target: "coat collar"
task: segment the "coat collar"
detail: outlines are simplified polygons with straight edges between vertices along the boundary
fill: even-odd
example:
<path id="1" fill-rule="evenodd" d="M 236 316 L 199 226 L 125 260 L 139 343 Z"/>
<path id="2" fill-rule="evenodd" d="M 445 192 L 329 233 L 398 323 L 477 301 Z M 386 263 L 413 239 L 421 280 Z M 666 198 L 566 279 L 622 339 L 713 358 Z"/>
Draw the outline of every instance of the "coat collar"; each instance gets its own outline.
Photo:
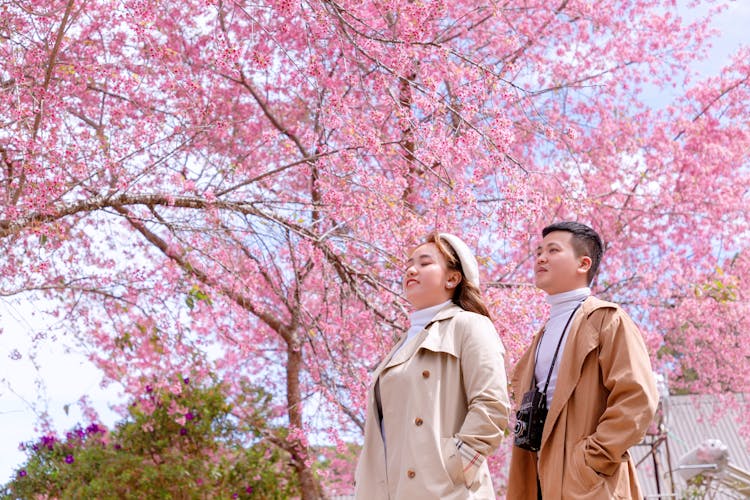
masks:
<path id="1" fill-rule="evenodd" d="M 434 317 L 424 326 L 426 327 L 414 337 L 402 348 L 393 354 L 396 349 L 407 341 L 406 336 L 402 337 L 386 359 L 388 360 L 383 364 L 381 369 L 377 371 L 376 376 L 383 370 L 405 362 L 413 356 L 420 347 L 426 347 L 435 350 L 441 349 L 433 349 L 433 344 L 439 343 L 439 339 L 433 337 L 438 337 L 437 327 L 440 322 L 452 318 L 462 311 L 462 308 L 454 304 L 449 304 L 436 313 Z M 423 346 L 426 339 L 429 345 Z"/>
<path id="2" fill-rule="evenodd" d="M 430 321 L 426 326 L 425 329 L 428 329 L 433 323 L 454 317 L 454 316 L 463 311 L 461 307 L 453 303 L 447 305 L 437 313 Z"/>

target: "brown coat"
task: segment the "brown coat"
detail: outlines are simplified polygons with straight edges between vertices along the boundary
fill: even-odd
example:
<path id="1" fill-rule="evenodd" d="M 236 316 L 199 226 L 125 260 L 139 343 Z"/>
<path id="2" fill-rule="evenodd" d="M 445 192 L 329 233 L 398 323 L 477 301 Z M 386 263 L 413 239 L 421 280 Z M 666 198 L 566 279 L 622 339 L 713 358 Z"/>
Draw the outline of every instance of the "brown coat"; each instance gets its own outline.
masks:
<path id="1" fill-rule="evenodd" d="M 656 411 L 658 395 L 646 347 L 638 328 L 624 311 L 615 304 L 589 297 L 574 318 L 561 359 L 557 383 L 543 432 L 541 448 L 538 454 L 538 468 L 544 500 L 577 499 L 642 499 L 633 463 L 627 450 L 641 441 Z M 507 499 L 536 500 L 537 454 L 513 446 Z M 528 349 L 517 363 L 511 381 L 514 400 L 517 406 L 524 392 L 529 389 L 533 375 L 534 354 L 540 338 L 539 331 Z"/>
<path id="2" fill-rule="evenodd" d="M 450 305 L 438 312 L 430 323 L 394 356 L 395 347 L 374 372 L 369 390 L 364 442 L 355 477 L 357 499 L 443 499 L 494 498 L 494 491 L 484 457 L 495 451 L 501 440 L 508 421 L 509 408 L 503 346 L 491 321 L 485 317 Z M 458 437 L 472 450 L 478 452 L 479 466 L 467 470 L 454 442 L 454 437 Z M 375 396 L 375 386 L 378 380 L 384 418 L 385 446 L 382 437 Z"/>

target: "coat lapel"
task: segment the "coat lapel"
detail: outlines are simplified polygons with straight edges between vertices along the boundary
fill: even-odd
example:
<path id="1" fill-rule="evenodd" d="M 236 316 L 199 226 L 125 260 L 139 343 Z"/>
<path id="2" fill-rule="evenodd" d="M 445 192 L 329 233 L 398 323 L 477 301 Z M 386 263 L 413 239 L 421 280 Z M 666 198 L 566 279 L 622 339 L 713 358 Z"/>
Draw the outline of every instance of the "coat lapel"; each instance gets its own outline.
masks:
<path id="1" fill-rule="evenodd" d="M 440 310 L 426 326 L 415 337 L 410 340 L 397 352 L 393 354 L 397 347 L 405 343 L 405 338 L 402 338 L 388 356 L 386 362 L 374 374 L 374 380 L 384 370 L 408 361 L 420 348 L 424 347 L 434 350 L 443 350 L 432 345 L 441 343 L 438 325 L 440 321 L 452 318 L 462 309 L 455 305 L 451 304 Z"/>
<path id="2" fill-rule="evenodd" d="M 581 374 L 584 361 L 591 351 L 596 350 L 599 344 L 598 330 L 587 321 L 589 315 L 601 305 L 602 301 L 590 296 L 584 303 L 573 319 L 560 362 L 557 381 L 554 394 L 548 414 L 542 441 L 542 447 L 549 436 L 559 415 L 575 389 Z"/>
<path id="3" fill-rule="evenodd" d="M 447 353 L 456 357 L 460 357 L 460 346 L 456 344 L 461 341 L 454 333 L 455 323 L 449 322 L 445 325 L 441 325 L 441 321 L 450 319 L 463 310 L 459 307 L 453 305 L 439 312 L 427 327 L 427 335 L 418 347 L 436 352 L 442 352 Z"/>
<path id="4" fill-rule="evenodd" d="M 428 333 L 429 325 L 421 331 L 413 338 L 405 342 L 401 342 L 397 345 L 403 345 L 403 347 L 391 357 L 389 361 L 385 364 L 384 370 L 403 363 L 407 361 L 416 352 Z"/>

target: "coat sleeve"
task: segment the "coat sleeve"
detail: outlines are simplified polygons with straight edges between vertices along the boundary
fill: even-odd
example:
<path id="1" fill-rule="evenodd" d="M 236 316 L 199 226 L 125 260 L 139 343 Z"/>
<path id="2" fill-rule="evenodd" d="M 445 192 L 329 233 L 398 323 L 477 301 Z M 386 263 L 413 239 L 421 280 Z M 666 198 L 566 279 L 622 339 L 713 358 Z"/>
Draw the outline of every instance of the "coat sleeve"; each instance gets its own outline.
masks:
<path id="1" fill-rule="evenodd" d="M 586 464 L 603 475 L 612 475 L 621 462 L 627 459 L 627 450 L 641 441 L 654 416 L 658 402 L 658 393 L 647 349 L 638 328 L 626 313 L 618 308 L 614 314 L 604 315 L 600 331 L 600 343 L 599 362 L 603 384 L 608 392 L 606 407 L 600 418 L 595 432 L 586 439 Z"/>
<path id="2" fill-rule="evenodd" d="M 504 347 L 490 319 L 480 315 L 464 313 L 460 316 L 470 316 L 469 321 L 461 321 L 461 370 L 468 407 L 467 415 L 456 437 L 456 444 L 463 463 L 465 480 L 468 486 L 472 483 L 480 465 L 484 462 L 485 458 L 496 450 L 500 443 L 507 425 L 510 408 L 507 389 L 507 380 L 504 357 Z"/>

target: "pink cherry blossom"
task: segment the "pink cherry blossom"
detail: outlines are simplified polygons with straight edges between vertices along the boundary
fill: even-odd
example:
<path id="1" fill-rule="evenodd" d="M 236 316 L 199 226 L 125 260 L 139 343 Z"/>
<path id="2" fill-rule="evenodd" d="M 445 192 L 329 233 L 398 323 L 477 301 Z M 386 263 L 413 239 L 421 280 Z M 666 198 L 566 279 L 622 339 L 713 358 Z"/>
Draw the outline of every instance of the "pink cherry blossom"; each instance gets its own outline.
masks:
<path id="1" fill-rule="evenodd" d="M 58 319 L 45 335 L 30 335 L 37 350 L 63 336 L 73 337 L 110 381 L 120 383 L 146 414 L 156 409 L 155 387 L 179 395 L 187 377 L 193 385 L 217 376 L 238 396 L 250 382 L 270 394 L 269 411 L 290 430 L 278 444 L 291 454 L 306 500 L 318 492 L 310 446 L 322 436 L 341 451 L 363 428 L 369 374 L 405 328 L 409 312 L 400 290 L 401 263 L 408 249 L 434 229 L 459 233 L 478 255 L 484 292 L 508 354 L 509 369 L 546 315 L 542 295 L 531 286 L 531 261 L 542 226 L 568 217 L 592 224 L 608 246 L 594 293 L 621 303 L 642 326 L 657 369 L 665 371 L 675 388 L 699 392 L 747 392 L 750 269 L 748 200 L 750 140 L 750 48 L 741 48 L 717 73 L 703 77 L 693 69 L 712 41 L 712 11 L 688 21 L 670 0 L 619 0 L 551 2 L 379 1 L 221 3 L 201 1 L 115 3 L 91 0 L 82 12 L 74 2 L 22 1 L 3 4 L 0 25 L 0 238 L 3 248 L 1 295 L 31 297 Z M 351 470 L 336 462 L 336 492 L 351 488 Z M 10 364 L 25 357 L 14 345 L 3 357 Z M 184 426 L 191 412 L 176 405 L 172 414 Z M 491 463 L 499 471 L 508 449 L 503 446 Z M 253 408 L 236 408 L 241 418 L 253 418 Z"/>

